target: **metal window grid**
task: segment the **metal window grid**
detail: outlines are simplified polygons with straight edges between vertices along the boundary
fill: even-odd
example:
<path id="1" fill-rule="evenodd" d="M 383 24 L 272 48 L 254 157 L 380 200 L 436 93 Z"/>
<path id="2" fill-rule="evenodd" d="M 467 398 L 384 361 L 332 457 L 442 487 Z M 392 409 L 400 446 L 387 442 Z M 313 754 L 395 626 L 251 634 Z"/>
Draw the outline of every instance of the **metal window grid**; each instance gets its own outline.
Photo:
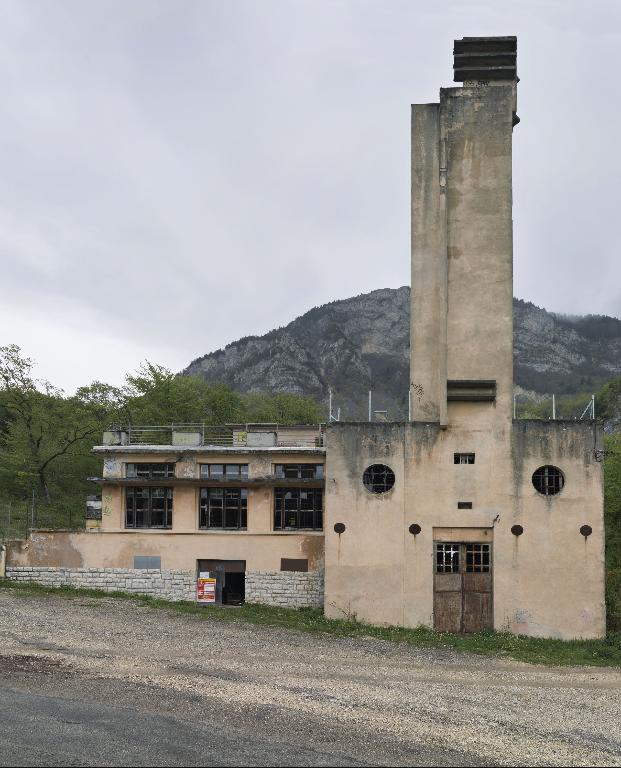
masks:
<path id="1" fill-rule="evenodd" d="M 248 478 L 248 464 L 228 463 L 224 463 L 211 464 L 199 464 L 200 477 L 203 479 L 207 478 L 218 479 L 232 479 L 237 480 L 242 479 L 244 480 Z"/>
<path id="2" fill-rule="evenodd" d="M 274 465 L 275 477 L 286 479 L 323 479 L 323 464 L 318 464 L 303 463 L 301 464 L 278 464 Z"/>
<path id="3" fill-rule="evenodd" d="M 544 495 L 554 495 L 560 492 L 564 485 L 564 477 L 562 472 L 556 467 L 549 465 L 538 468 L 534 473 L 532 478 L 534 486 L 538 492 Z"/>
<path id="4" fill-rule="evenodd" d="M 436 543 L 436 573 L 459 573 L 459 544 L 447 543 Z"/>
<path id="5" fill-rule="evenodd" d="M 376 464 L 368 467 L 363 474 L 363 483 L 366 488 L 373 493 L 383 493 L 392 489 L 395 483 L 395 475 L 391 468 L 385 465 Z"/>
<path id="6" fill-rule="evenodd" d="M 276 488 L 274 496 L 274 530 L 293 529 L 323 530 L 323 493 L 321 489 L 291 488 Z"/>
<path id="7" fill-rule="evenodd" d="M 152 479 L 165 479 L 175 477 L 175 463 L 163 463 L 140 462 L 136 463 L 126 463 L 126 478 Z"/>
<path id="8" fill-rule="evenodd" d="M 205 529 L 245 530 L 247 526 L 247 504 L 248 492 L 246 488 L 201 488 L 200 495 L 199 527 Z"/>
<path id="9" fill-rule="evenodd" d="M 132 487 L 126 489 L 126 505 L 125 528 L 172 528 L 173 495 L 172 488 L 160 487 Z"/>
<path id="10" fill-rule="evenodd" d="M 471 573 L 487 573 L 490 569 L 490 544 L 474 544 L 466 544 L 466 572 Z"/>

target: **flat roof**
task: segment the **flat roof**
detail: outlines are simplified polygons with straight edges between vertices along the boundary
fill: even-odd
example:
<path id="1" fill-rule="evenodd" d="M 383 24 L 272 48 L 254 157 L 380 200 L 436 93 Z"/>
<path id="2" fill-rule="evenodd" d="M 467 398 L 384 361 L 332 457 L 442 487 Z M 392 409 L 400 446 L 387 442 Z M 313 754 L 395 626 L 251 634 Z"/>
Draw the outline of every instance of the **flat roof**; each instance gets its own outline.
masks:
<path id="1" fill-rule="evenodd" d="M 146 453 L 159 454 L 180 453 L 201 454 L 208 453 L 217 454 L 228 453 L 236 455 L 268 453 L 277 453 L 291 454 L 303 453 L 323 455 L 325 451 L 325 447 L 293 446 L 277 446 L 257 447 L 208 445 L 196 446 L 135 444 L 122 446 L 114 445 L 101 445 L 92 447 L 92 453 L 112 453 L 127 454 Z"/>

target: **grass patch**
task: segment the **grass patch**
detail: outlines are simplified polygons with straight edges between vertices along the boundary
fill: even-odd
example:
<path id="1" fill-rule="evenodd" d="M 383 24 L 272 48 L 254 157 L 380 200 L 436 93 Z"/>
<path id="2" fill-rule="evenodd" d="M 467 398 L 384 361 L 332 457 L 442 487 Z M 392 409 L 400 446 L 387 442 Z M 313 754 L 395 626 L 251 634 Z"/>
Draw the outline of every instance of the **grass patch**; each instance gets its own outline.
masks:
<path id="1" fill-rule="evenodd" d="M 52 594 L 58 596 L 100 599 L 110 597 L 132 601 L 140 606 L 173 611 L 177 613 L 195 615 L 206 621 L 241 622 L 340 637 L 374 638 L 390 642 L 401 642 L 420 648 L 447 648 L 479 654 L 506 657 L 533 664 L 587 666 L 621 666 L 621 632 L 614 632 L 600 640 L 581 640 L 567 641 L 520 636 L 505 632 L 489 632 L 466 635 L 439 633 L 427 628 L 376 627 L 352 620 L 327 619 L 319 609 L 292 609 L 246 604 L 239 608 L 221 608 L 205 607 L 188 602 L 175 602 L 124 592 L 105 592 L 100 590 L 65 587 L 54 588 L 28 583 L 0 580 L 0 588 L 10 590 L 24 597 L 35 597 Z"/>

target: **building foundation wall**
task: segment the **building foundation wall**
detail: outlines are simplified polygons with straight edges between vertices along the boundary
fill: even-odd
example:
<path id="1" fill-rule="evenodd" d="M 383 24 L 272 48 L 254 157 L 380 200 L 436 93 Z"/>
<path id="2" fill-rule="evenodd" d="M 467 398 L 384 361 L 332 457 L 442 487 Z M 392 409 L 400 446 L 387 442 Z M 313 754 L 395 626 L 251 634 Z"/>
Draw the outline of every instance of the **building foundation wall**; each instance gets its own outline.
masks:
<path id="1" fill-rule="evenodd" d="M 25 567 L 10 567 L 6 569 L 6 577 L 17 582 L 33 582 L 49 587 L 59 587 L 68 586 L 76 588 L 90 588 L 110 592 L 120 591 L 146 595 L 172 601 L 191 601 L 195 599 L 196 591 L 195 575 L 188 571 L 177 570 L 165 571 L 150 569 L 125 569 L 47 567 L 27 566 Z"/>
<path id="2" fill-rule="evenodd" d="M 301 572 L 251 571 L 246 573 L 246 594 L 245 599 L 247 603 L 258 603 L 282 607 L 297 608 L 308 607 L 323 608 L 324 602 L 324 576 L 322 571 L 314 572 Z"/>
<path id="3" fill-rule="evenodd" d="M 32 582 L 48 587 L 69 587 L 101 590 L 107 592 L 125 592 L 145 595 L 172 601 L 194 601 L 196 597 L 196 576 L 194 572 L 182 570 L 133 569 L 111 568 L 79 568 L 35 566 L 23 566 L 6 568 L 6 578 L 19 582 Z M 245 575 L 246 581 L 246 602 L 292 608 L 312 607 L 323 608 L 324 583 L 323 572 L 301 572 L 247 571 Z"/>

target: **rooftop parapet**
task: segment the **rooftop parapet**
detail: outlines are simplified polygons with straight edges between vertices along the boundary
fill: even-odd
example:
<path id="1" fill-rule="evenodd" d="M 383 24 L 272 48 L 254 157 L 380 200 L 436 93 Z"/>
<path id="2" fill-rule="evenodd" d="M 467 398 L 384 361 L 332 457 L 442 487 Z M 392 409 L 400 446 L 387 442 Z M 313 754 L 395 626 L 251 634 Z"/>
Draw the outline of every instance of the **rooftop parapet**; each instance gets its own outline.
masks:
<path id="1" fill-rule="evenodd" d="M 312 448 L 323 447 L 325 436 L 325 425 L 283 425 L 272 423 L 227 424 L 219 426 L 199 424 L 141 425 L 113 425 L 103 433 L 102 446 L 171 446 L 179 448 L 202 447 L 257 448 L 271 448 L 276 447 L 291 448 L 295 447 Z"/>

